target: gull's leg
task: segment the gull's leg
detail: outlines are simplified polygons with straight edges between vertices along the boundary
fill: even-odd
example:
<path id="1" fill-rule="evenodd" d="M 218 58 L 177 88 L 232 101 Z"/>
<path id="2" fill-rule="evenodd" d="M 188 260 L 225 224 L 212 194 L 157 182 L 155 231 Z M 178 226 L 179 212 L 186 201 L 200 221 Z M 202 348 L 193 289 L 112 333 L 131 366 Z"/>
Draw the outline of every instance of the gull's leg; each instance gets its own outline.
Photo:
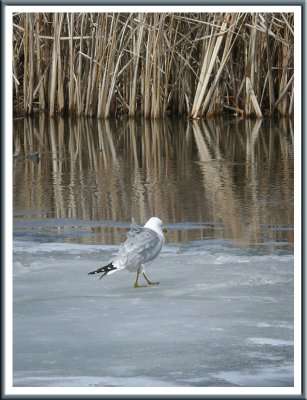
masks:
<path id="1" fill-rule="evenodd" d="M 138 269 L 137 272 L 136 280 L 134 286 L 135 288 L 146 287 L 148 286 L 145 285 L 140 285 L 138 284 L 138 280 L 140 273 L 140 269 Z"/>
<path id="2" fill-rule="evenodd" d="M 153 282 L 149 280 L 146 276 L 144 272 L 143 271 L 143 275 L 146 280 L 147 281 L 149 285 L 159 285 L 159 282 Z"/>

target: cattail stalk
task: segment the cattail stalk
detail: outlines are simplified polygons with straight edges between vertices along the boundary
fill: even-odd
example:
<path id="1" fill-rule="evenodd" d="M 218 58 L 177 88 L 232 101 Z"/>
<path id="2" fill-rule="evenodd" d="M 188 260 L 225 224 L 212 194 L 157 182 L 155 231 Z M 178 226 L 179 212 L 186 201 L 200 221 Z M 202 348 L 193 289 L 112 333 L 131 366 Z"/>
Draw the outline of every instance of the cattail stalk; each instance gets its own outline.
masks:
<path id="1" fill-rule="evenodd" d="M 292 115 L 295 96 L 293 91 L 294 45 L 294 17 L 292 13 L 149 13 L 17 13 L 13 15 L 13 89 L 15 114 L 30 114 L 37 111 L 46 111 L 51 115 L 66 113 L 72 115 L 105 118 L 122 115 L 133 117 L 139 115 L 155 119 L 170 114 L 183 114 L 191 118 L 206 118 L 220 113 L 231 112 L 247 116 L 278 115 Z"/>

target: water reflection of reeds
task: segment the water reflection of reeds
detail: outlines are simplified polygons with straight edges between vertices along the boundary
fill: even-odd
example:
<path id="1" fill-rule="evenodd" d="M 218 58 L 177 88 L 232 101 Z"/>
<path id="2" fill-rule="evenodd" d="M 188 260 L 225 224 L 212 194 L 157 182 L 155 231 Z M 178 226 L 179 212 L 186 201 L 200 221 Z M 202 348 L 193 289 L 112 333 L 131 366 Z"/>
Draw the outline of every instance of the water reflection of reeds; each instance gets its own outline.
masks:
<path id="1" fill-rule="evenodd" d="M 293 159 L 293 136 L 292 121 L 288 119 L 279 121 L 239 120 L 228 121 L 215 119 L 209 120 L 185 121 L 168 119 L 158 120 L 130 120 L 52 119 L 42 115 L 38 118 L 14 121 L 14 211 L 35 212 L 38 218 L 76 219 L 94 221 L 129 221 L 132 216 L 140 223 L 144 223 L 150 216 L 157 215 L 166 223 L 189 222 L 207 223 L 203 229 L 174 230 L 167 236 L 170 241 L 185 241 L 209 237 L 217 239 L 232 239 L 241 244 L 278 241 L 293 242 Z M 117 243 L 123 238 L 114 227 L 104 224 L 100 227 L 92 226 L 90 231 L 106 243 Z M 283 230 L 280 226 L 289 227 Z"/>

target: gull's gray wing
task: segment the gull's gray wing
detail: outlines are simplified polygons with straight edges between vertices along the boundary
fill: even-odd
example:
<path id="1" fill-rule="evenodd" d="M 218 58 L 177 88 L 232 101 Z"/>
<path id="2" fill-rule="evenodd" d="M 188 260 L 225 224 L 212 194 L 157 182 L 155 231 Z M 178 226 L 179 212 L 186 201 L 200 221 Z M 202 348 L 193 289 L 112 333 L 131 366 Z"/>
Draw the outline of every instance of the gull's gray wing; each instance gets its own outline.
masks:
<path id="1" fill-rule="evenodd" d="M 133 271 L 141 264 L 151 261 L 160 253 L 163 243 L 163 239 L 157 233 L 150 229 L 138 226 L 133 220 L 130 226 L 130 229 L 127 233 L 127 239 L 121 246 L 117 255 L 113 261 L 113 263 L 118 269 L 122 269 L 126 268 Z"/>
<path id="2" fill-rule="evenodd" d="M 139 225 L 136 224 L 133 218 L 132 217 L 132 221 L 130 225 L 130 229 L 127 233 L 126 235 L 127 239 L 131 238 L 132 237 L 136 234 L 137 234 L 141 233 L 142 229 Z"/>

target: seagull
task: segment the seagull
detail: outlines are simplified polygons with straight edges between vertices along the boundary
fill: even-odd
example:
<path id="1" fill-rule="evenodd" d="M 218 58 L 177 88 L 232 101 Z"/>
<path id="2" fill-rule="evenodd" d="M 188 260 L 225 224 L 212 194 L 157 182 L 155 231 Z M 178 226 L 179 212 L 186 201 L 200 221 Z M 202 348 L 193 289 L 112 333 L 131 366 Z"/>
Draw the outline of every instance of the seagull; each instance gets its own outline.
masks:
<path id="1" fill-rule="evenodd" d="M 162 221 L 156 217 L 151 217 L 143 227 L 138 226 L 133 219 L 128 232 L 126 241 L 122 243 L 117 255 L 110 263 L 94 271 L 89 272 L 88 275 L 102 273 L 100 279 L 106 275 L 122 270 L 126 270 L 137 273 L 134 288 L 146 287 L 148 285 L 138 285 L 138 279 L 141 272 L 149 285 L 157 285 L 160 283 L 150 281 L 145 274 L 145 266 L 147 267 L 159 254 L 164 243 L 164 237 L 163 232 L 166 232 L 166 228 L 162 230 Z"/>

